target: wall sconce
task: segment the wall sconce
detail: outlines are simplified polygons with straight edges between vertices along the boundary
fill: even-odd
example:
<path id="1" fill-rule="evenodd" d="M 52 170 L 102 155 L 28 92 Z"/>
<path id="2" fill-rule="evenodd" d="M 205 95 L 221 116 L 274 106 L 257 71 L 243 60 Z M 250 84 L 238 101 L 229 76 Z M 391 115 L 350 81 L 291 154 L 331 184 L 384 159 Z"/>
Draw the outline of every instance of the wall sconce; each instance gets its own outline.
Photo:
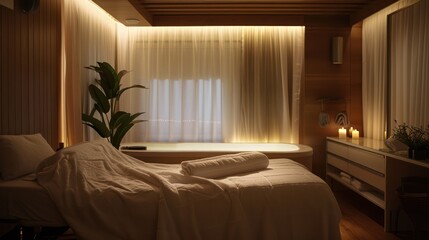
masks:
<path id="1" fill-rule="evenodd" d="M 332 63 L 335 64 L 342 64 L 343 62 L 343 37 L 337 36 L 338 37 L 333 37 L 332 42 Z"/>

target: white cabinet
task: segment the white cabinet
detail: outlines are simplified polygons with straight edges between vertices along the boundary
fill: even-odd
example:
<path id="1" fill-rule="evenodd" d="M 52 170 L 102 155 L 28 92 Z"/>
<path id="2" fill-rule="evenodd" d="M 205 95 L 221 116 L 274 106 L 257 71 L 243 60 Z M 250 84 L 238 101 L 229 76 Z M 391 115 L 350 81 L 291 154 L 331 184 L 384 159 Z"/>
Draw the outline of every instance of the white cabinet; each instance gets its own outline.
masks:
<path id="1" fill-rule="evenodd" d="M 385 178 L 386 168 L 386 157 L 383 155 L 353 145 L 344 143 L 328 138 L 327 140 L 326 173 L 328 180 L 336 180 L 359 194 L 383 209 L 385 209 L 385 198 L 386 182 Z M 358 187 L 350 182 L 353 181 L 359 183 L 359 187 Z M 344 176 L 350 176 L 350 178 L 344 178 Z"/>
<path id="2" fill-rule="evenodd" d="M 429 176 L 429 160 L 414 160 L 391 152 L 384 146 L 384 141 L 362 138 L 358 140 L 350 139 L 341 139 L 333 137 L 327 137 L 326 174 L 328 183 L 338 182 L 349 188 L 370 201 L 384 210 L 384 226 L 386 231 L 392 230 L 392 224 L 396 222 L 397 213 L 400 205 L 396 190 L 397 190 L 401 183 L 401 178 L 409 176 L 420 176 L 425 177 Z M 353 179 L 356 179 L 363 184 L 364 188 L 359 189 L 346 178 L 341 177 L 345 175 L 349 176 Z"/>

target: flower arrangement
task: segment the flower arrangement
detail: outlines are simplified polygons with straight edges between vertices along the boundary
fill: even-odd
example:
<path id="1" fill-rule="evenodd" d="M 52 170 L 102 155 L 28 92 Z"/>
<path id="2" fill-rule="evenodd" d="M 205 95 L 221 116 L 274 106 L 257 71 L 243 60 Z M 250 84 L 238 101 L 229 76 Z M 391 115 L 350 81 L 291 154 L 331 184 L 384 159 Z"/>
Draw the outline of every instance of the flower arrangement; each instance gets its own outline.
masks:
<path id="1" fill-rule="evenodd" d="M 413 126 L 403 123 L 398 125 L 393 129 L 393 133 L 392 137 L 403 143 L 409 147 L 409 154 L 411 158 L 422 159 L 426 158 L 426 152 L 429 147 L 429 124 L 426 128 Z M 415 151 L 422 151 L 421 156 L 415 156 Z"/>

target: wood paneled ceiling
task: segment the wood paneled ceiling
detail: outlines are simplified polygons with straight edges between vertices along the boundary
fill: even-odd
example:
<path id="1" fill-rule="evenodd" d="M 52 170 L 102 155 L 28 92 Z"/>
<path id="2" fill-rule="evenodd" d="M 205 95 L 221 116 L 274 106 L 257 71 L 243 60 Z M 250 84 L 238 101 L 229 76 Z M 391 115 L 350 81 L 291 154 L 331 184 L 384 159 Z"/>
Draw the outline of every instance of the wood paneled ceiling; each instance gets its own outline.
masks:
<path id="1" fill-rule="evenodd" d="M 108 12 L 119 21 L 128 26 L 190 26 L 215 25 L 305 25 L 305 19 L 317 17 L 327 17 L 333 19 L 337 18 L 347 22 L 351 25 L 360 21 L 366 17 L 397 1 L 398 0 L 92 0 Z"/>

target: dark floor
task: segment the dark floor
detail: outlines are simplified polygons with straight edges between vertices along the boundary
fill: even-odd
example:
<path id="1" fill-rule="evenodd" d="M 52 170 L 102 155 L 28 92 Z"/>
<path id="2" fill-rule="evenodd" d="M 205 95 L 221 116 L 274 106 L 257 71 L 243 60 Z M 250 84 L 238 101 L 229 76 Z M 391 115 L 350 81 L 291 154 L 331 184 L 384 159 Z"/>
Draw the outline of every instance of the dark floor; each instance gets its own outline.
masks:
<path id="1" fill-rule="evenodd" d="M 342 212 L 342 219 L 340 223 L 340 228 L 343 240 L 395 240 L 399 239 L 408 240 L 418 240 L 429 239 L 429 231 L 421 232 L 419 237 L 414 238 L 412 231 L 404 231 L 393 233 L 388 233 L 384 231 L 384 213 L 382 209 L 373 204 L 354 192 L 349 190 L 343 190 L 341 191 L 333 191 L 336 197 Z"/>

